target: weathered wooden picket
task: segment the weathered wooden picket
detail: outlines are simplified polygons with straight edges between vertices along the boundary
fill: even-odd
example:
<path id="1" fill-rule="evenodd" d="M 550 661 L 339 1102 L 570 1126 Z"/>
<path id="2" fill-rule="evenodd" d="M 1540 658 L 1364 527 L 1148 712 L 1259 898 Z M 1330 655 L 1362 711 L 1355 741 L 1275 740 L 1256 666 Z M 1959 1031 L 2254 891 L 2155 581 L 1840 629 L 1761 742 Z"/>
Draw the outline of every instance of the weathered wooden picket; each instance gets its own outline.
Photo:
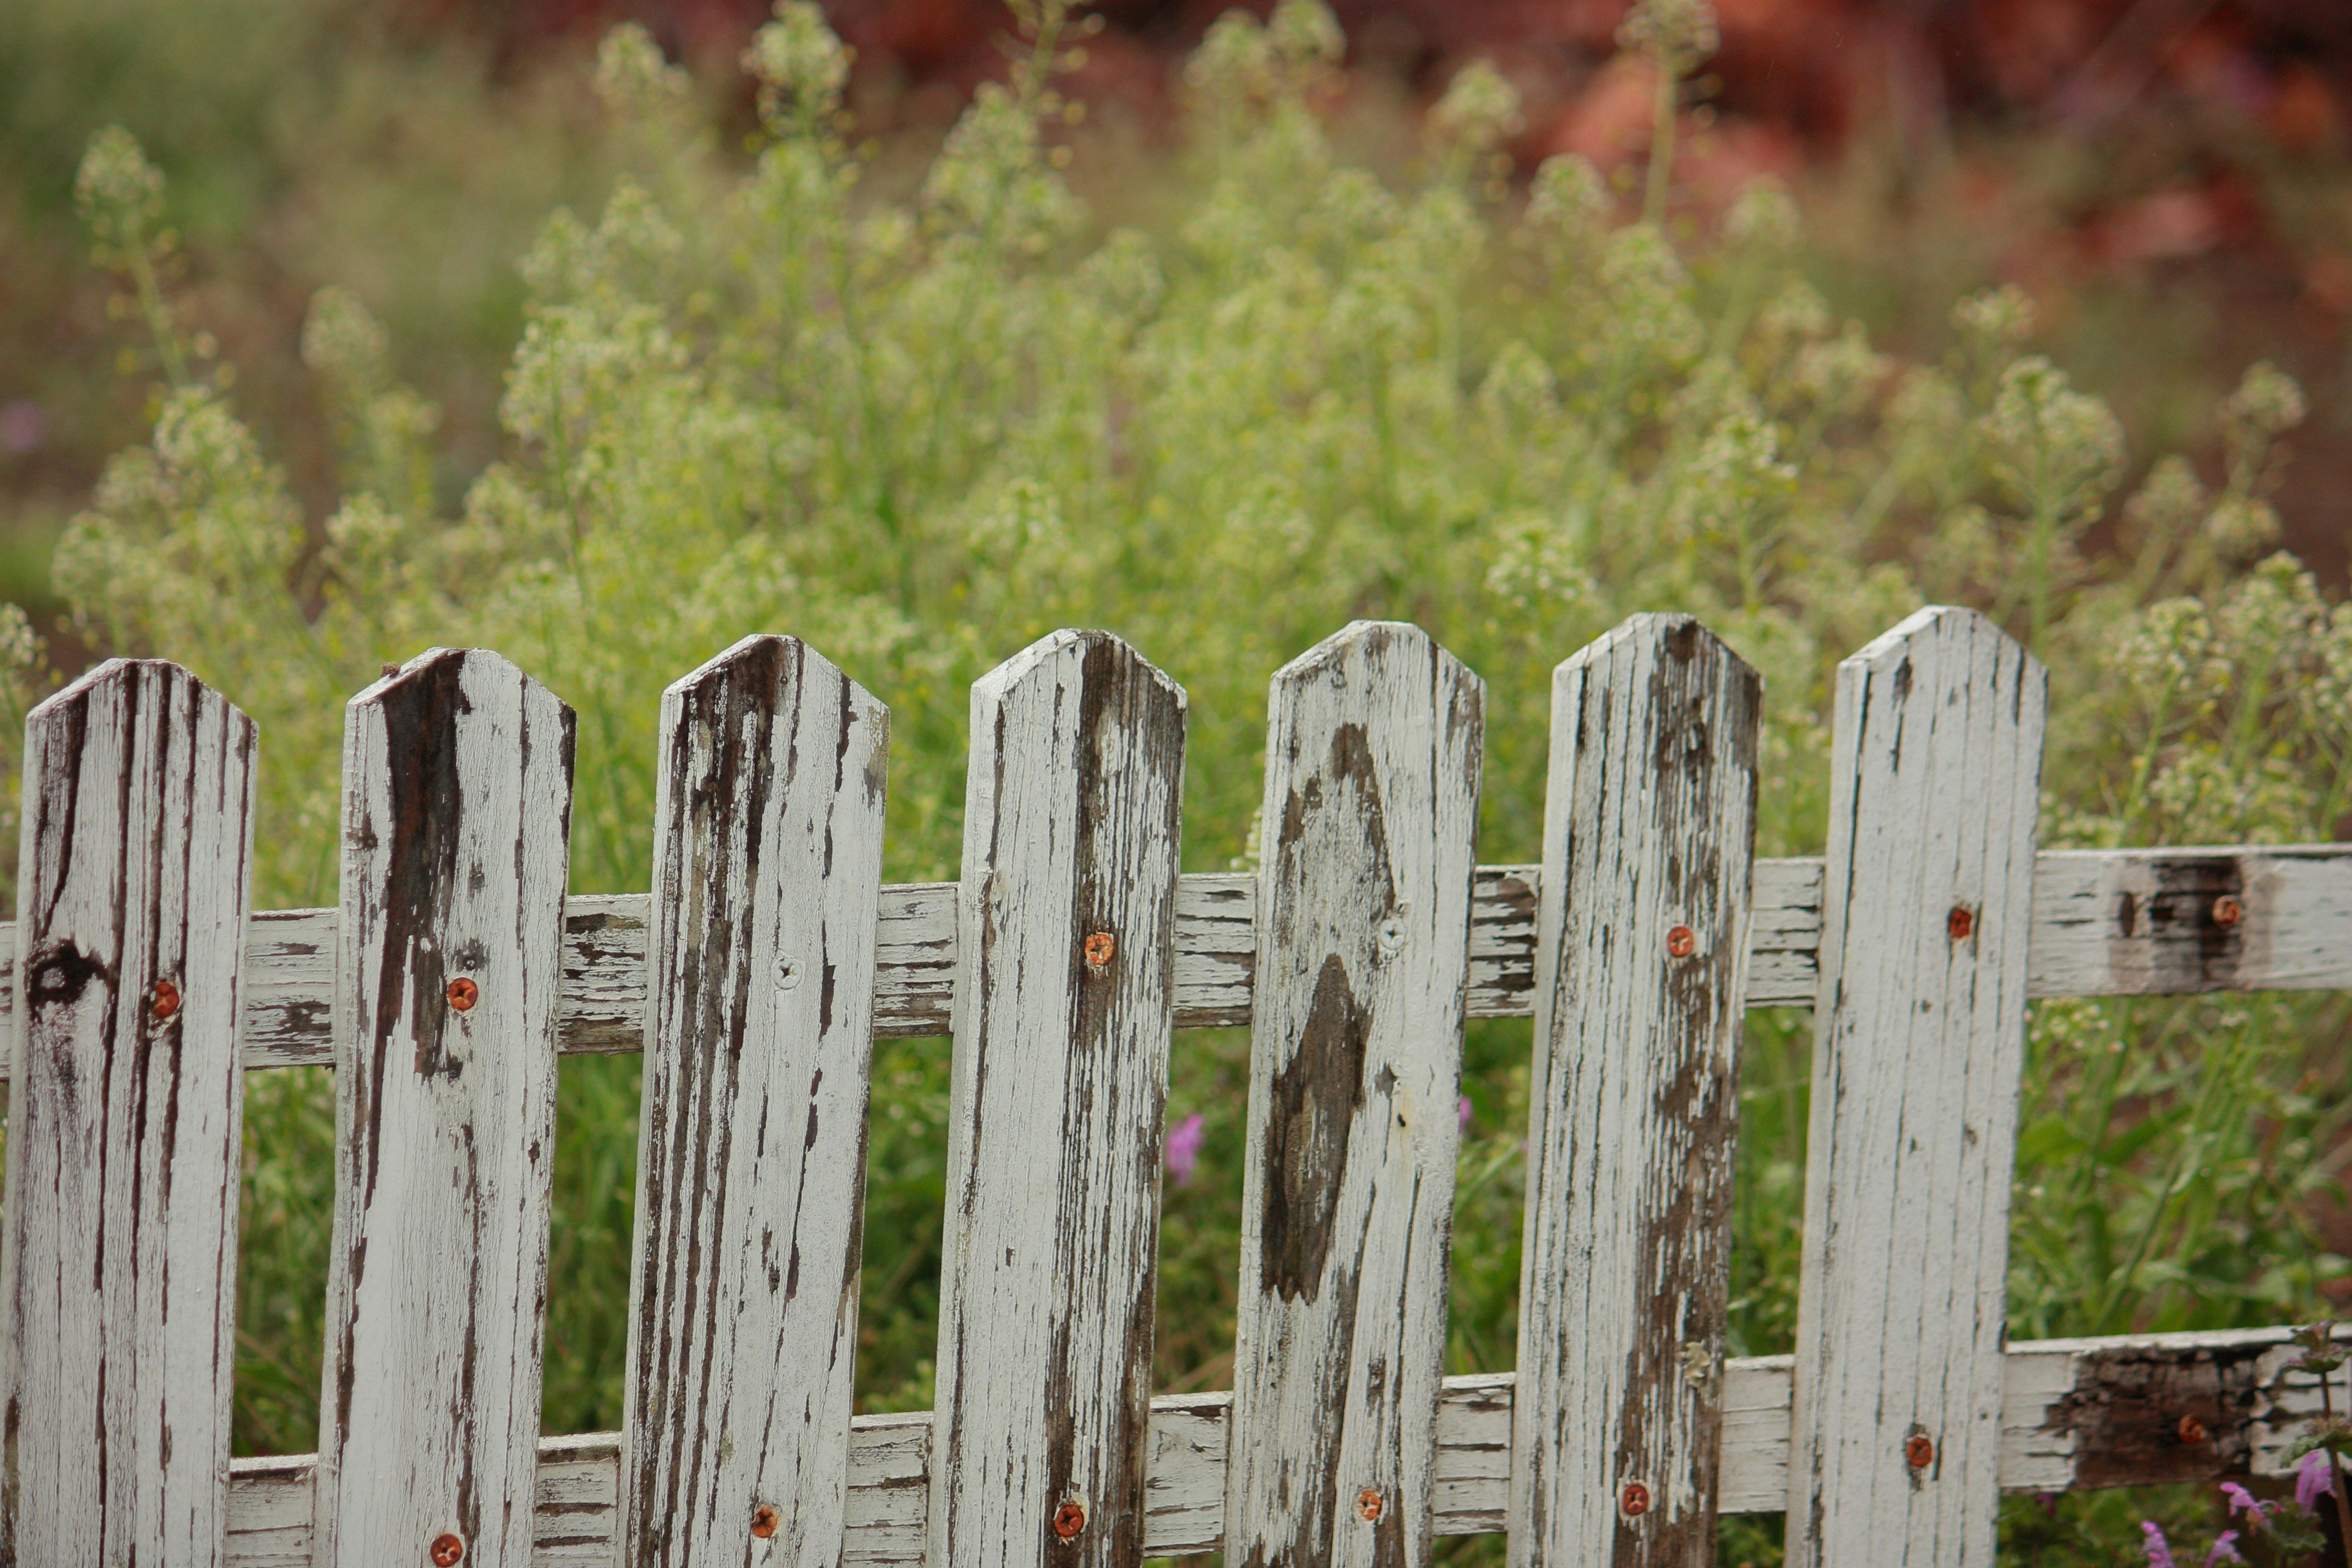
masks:
<path id="1" fill-rule="evenodd" d="M 347 715 L 341 908 L 247 915 L 257 735 L 236 709 L 171 664 L 109 661 L 37 709 L 28 724 L 17 922 L 3 929 L 11 1095 L 0 1268 L 0 1564 L 573 1563 L 1130 1568 L 1145 1556 L 1223 1550 L 1232 1568 L 1406 1568 L 1442 1534 L 1507 1531 L 1513 1564 L 1707 1563 L 1719 1512 L 1787 1510 L 1792 1564 L 1990 1564 L 1998 1495 L 2271 1470 L 2317 1397 L 2279 1331 L 2003 1344 L 2008 1205 L 2028 997 L 2352 986 L 2352 846 L 2036 853 L 2044 672 L 1982 616 L 1927 609 L 1841 666 L 1826 857 L 1756 861 L 1759 679 L 1691 618 L 1638 616 L 1558 668 L 1542 863 L 1476 865 L 1483 685 L 1416 627 L 1359 622 L 1283 668 L 1271 689 L 1262 864 L 1255 875 L 1179 875 L 1185 695 L 1117 637 L 1063 631 L 1014 657 L 973 689 L 964 865 L 957 884 L 881 886 L 887 710 L 793 638 L 750 637 L 665 694 L 651 897 L 566 898 L 572 715 L 496 653 L 434 649 L 354 697 Z M 339 1158 L 318 1455 L 228 1459 L 242 1072 L 302 1061 L 337 1068 Z M 542 1438 L 539 1420 L 558 1052 L 644 1049 L 645 1069 L 625 1431 Z M 871 1040 L 946 1032 L 954 1047 L 936 1411 L 851 1415 Z M 1244 1023 L 1254 1037 L 1234 1392 L 1153 1398 L 1150 1384 L 1170 1032 Z M 1723 1355 L 1741 1025 L 1749 1005 L 1811 1005 L 1818 1027 L 1797 1353 L 1743 1362 Z M 1536 1023 L 1517 1372 L 1442 1376 L 1464 1019 L 1531 1014 Z"/>

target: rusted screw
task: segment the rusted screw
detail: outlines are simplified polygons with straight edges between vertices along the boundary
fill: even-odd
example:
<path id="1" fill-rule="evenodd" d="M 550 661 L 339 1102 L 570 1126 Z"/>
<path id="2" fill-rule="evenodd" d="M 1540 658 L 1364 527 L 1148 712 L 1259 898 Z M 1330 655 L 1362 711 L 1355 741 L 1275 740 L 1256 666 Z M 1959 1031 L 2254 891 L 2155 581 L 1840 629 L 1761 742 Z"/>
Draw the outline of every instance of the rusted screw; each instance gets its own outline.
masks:
<path id="1" fill-rule="evenodd" d="M 1084 1530 L 1087 1521 L 1087 1510 L 1082 1503 L 1074 1500 L 1063 1502 L 1056 1510 L 1053 1520 L 1053 1529 L 1059 1539 L 1066 1542 L 1073 1540 Z"/>
<path id="2" fill-rule="evenodd" d="M 449 1005 L 460 1012 L 470 1010 L 478 999 L 478 984 L 470 978 L 461 976 L 451 981 L 446 987 L 446 995 Z"/>
<path id="3" fill-rule="evenodd" d="M 1082 946 L 1086 961 L 1091 967 L 1101 968 L 1108 964 L 1116 951 L 1115 938 L 1108 931 L 1097 931 L 1087 935 Z"/>
<path id="4" fill-rule="evenodd" d="M 1915 1469 L 1924 1469 L 1933 1463 L 1935 1457 L 1934 1442 L 1925 1434 L 1915 1434 L 1906 1440 L 1904 1451 L 1906 1463 Z"/>
<path id="5" fill-rule="evenodd" d="M 1669 953 L 1675 958 L 1688 957 L 1696 947 L 1695 934 L 1688 926 L 1679 924 L 1671 928 L 1667 934 L 1666 943 Z"/>
<path id="6" fill-rule="evenodd" d="M 1647 1512 L 1651 1504 L 1649 1489 L 1644 1484 L 1636 1481 L 1626 1483 L 1622 1489 L 1620 1500 L 1622 1511 L 1629 1517 L 1638 1517 Z"/>
<path id="7" fill-rule="evenodd" d="M 773 1505 L 764 1503 L 756 1507 L 753 1513 L 751 1531 L 755 1539 L 766 1540 L 775 1536 L 779 1526 L 779 1511 Z"/>
<path id="8" fill-rule="evenodd" d="M 2185 1445 L 2194 1446 L 2205 1442 L 2209 1435 L 2204 1424 L 2193 1415 L 2184 1415 L 2179 1422 L 2177 1430 L 2179 1440 Z"/>
<path id="9" fill-rule="evenodd" d="M 1969 940 L 1973 932 L 1976 916 L 1974 910 L 1966 905 L 1954 905 L 1948 915 L 1948 931 L 1950 941 L 1957 942 Z"/>
<path id="10" fill-rule="evenodd" d="M 2237 898 L 2225 895 L 2215 899 L 2211 910 L 2211 917 L 2215 924 L 2225 928 L 2233 926 L 2242 920 L 2244 912 L 2242 904 Z"/>
<path id="11" fill-rule="evenodd" d="M 402 668 L 399 664 L 386 662 L 380 665 L 380 673 L 384 678 L 391 678 L 398 675 Z"/>
<path id="12" fill-rule="evenodd" d="M 435 1538 L 429 1548 L 429 1560 L 438 1568 L 450 1568 L 461 1561 L 465 1553 L 465 1544 L 461 1537 L 453 1532 L 446 1532 Z"/>
<path id="13" fill-rule="evenodd" d="M 1366 1489 L 1360 1492 L 1357 1501 L 1357 1510 L 1361 1518 L 1368 1521 L 1376 1521 L 1383 1512 L 1384 1500 L 1377 1489 Z"/>
<path id="14" fill-rule="evenodd" d="M 180 1008 L 182 998 L 177 986 L 170 980 L 157 980 L 151 990 L 151 1013 L 159 1021 L 171 1019 Z"/>

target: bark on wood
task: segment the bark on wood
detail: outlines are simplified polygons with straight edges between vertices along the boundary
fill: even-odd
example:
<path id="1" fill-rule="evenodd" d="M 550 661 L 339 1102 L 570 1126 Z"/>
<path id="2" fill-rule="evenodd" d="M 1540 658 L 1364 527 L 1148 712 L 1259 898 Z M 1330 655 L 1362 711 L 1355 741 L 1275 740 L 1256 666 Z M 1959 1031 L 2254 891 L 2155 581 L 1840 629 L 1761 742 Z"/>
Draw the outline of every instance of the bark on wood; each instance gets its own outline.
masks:
<path id="1" fill-rule="evenodd" d="M 467 1568 L 519 1568 L 530 1560 L 553 1148 L 556 1019 L 575 727 L 571 710 L 496 653 L 436 648 L 354 698 L 347 712 L 342 884 L 336 997 L 338 1161 L 316 1506 L 316 1553 L 320 1563 L 420 1560 L 445 1532 L 460 1538 Z"/>
<path id="2" fill-rule="evenodd" d="M 1105 632 L 1058 632 L 1011 659 L 974 685 L 960 928 L 960 957 L 937 1375 L 940 1394 L 929 1536 L 935 1568 L 1133 1568 L 1144 1553 L 1143 1493 L 1175 926 L 1184 693 L 1124 643 Z"/>
<path id="3" fill-rule="evenodd" d="M 79 1568 L 221 1563 L 226 1542 L 242 1095 L 236 1034 L 254 810 L 256 727 L 183 668 L 163 662 L 109 660 L 35 709 L 26 724 L 18 900 L 25 942 L 15 964 L 18 994 L 33 998 L 11 1021 L 5 1222 L 0 1248 L 0 1563 Z"/>
<path id="4" fill-rule="evenodd" d="M 1796 1413 L 1787 1531 L 1791 1568 L 1855 1564 L 1990 1568 L 1995 1546 L 2009 1205 L 2023 1037 L 2046 674 L 1989 620 L 1970 610 L 1923 610 L 1840 665 L 1796 1368 Z"/>
<path id="5" fill-rule="evenodd" d="M 1704 1565 L 1714 1556 L 1739 1040 L 1744 1011 L 1761 688 L 1756 674 L 1691 617 L 1639 615 L 1558 668 L 1554 679 L 1522 1281 L 1509 1561 L 1519 1568 L 1556 1562 Z"/>
<path id="6" fill-rule="evenodd" d="M 1256 973 L 1235 1365 L 1234 1461 L 1228 1476 L 1226 1561 L 1234 1568 L 1399 1568 L 1428 1560 L 1438 1393 L 1442 1373 L 1485 692 L 1477 678 L 1415 626 L 1360 621 L 1282 668 L 1272 681 L 1264 817 L 1268 841 L 1259 878 Z"/>
<path id="7" fill-rule="evenodd" d="M 653 879 L 659 919 L 652 942 L 628 1361 L 624 1562 L 646 1565 L 732 1562 L 834 1568 L 841 1554 L 854 1366 L 874 968 L 887 762 L 887 709 L 795 638 L 749 637 L 664 693 Z"/>

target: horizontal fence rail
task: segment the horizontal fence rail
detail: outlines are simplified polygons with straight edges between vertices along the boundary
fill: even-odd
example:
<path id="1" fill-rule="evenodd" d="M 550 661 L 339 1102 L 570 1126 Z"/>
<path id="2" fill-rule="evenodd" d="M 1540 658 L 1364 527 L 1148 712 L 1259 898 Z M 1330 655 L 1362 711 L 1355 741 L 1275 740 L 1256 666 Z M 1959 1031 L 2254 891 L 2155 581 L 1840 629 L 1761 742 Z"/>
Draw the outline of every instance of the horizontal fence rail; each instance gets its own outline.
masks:
<path id="1" fill-rule="evenodd" d="M 651 895 L 567 897 L 574 719 L 557 696 L 490 650 L 429 649 L 347 705 L 340 907 L 248 914 L 255 728 L 184 669 L 109 660 L 29 716 L 18 922 L 0 926 L 10 1124 L 0 1243 L 0 1563 L 761 1564 L 762 1568 L 1138 1568 L 1147 1556 L 1222 1551 L 1230 1568 L 1413 1568 L 1442 1534 L 1505 1532 L 1510 1563 L 1706 1568 L 1721 1514 L 1784 1512 L 1792 1566 L 1907 1568 L 1990 1563 L 1999 1495 L 2277 1473 L 2320 1397 L 2285 1330 L 2003 1344 L 2009 1208 L 2029 997 L 2352 988 L 2352 845 L 2038 851 L 2043 672 L 1976 612 L 1927 608 L 1840 665 L 1825 858 L 1757 860 L 1759 679 L 1692 617 L 1639 615 L 1556 668 L 1542 859 L 1476 864 L 1486 689 L 1419 627 L 1359 621 L 1284 666 L 1270 689 L 1262 860 L 1251 873 L 1180 876 L 1186 693 L 1111 633 L 1055 632 L 975 683 L 960 881 L 882 886 L 888 709 L 796 638 L 747 637 L 664 694 Z M 335 1066 L 337 1160 L 319 1455 L 227 1461 L 244 1068 Z M 646 1052 L 621 1433 L 539 1434 L 559 1053 Z M 937 1409 L 852 1418 L 873 1039 L 950 1037 Z M 1233 1392 L 1151 1396 L 1171 1030 L 1251 1029 Z M 1517 1371 L 1444 1378 L 1465 1020 L 1534 1019 Z M 1741 1036 L 1752 1006 L 1811 1007 L 1816 1031 L 1796 1353 L 1727 1359 Z"/>
<path id="2" fill-rule="evenodd" d="M 2005 1351 L 1998 1475 L 2002 1491 L 2026 1494 L 2289 1473 L 2286 1451 L 2302 1423 L 2321 1409 L 2315 1384 L 2293 1368 L 2298 1355 L 2284 1329 L 2018 1342 Z M 1152 1401 L 1145 1549 L 1158 1556 L 1223 1549 L 1229 1394 L 1159 1396 Z M 914 1568 L 924 1561 L 931 1413 L 858 1415 L 851 1424 L 845 1563 Z M 1487 1534 L 1503 1529 L 1511 1478 L 1510 1447 L 1516 1374 L 1505 1373 L 1445 1378 L 1438 1412 L 1433 1533 Z M 1724 1367 L 1720 1512 L 1755 1515 L 1780 1510 L 1787 1496 L 1794 1357 L 1730 1359 Z M 540 1451 L 534 1563 L 610 1563 L 616 1511 L 619 1434 L 543 1438 Z M 229 1562 L 240 1568 L 309 1568 L 310 1455 L 233 1460 L 229 1503 Z"/>
<path id="3" fill-rule="evenodd" d="M 2027 985 L 2033 998 L 2352 988 L 2352 844 L 2042 851 L 2036 861 Z M 244 1060 L 247 1068 L 331 1064 L 330 1006 L 337 916 L 333 910 L 254 911 L 246 938 Z M 567 903 L 559 1047 L 566 1054 L 626 1054 L 643 1047 L 648 894 L 573 895 Z M 1173 1024 L 1177 1028 L 1246 1026 L 1251 1019 L 1256 882 L 1248 873 L 1192 873 L 1178 879 Z M 957 954 L 955 882 L 885 885 L 879 896 L 874 1034 L 883 1037 L 945 1036 L 951 1026 Z M 1809 856 L 1756 860 L 1746 998 L 1750 1007 L 1813 1005 L 1818 981 L 1822 860 Z M 1474 873 L 1467 1016 L 1532 1016 L 1537 913 L 1543 877 L 1539 865 L 1482 865 Z M 15 925 L 0 921 L 0 1027 L 15 1007 Z M 2231 922 L 2216 921 L 2213 910 L 2225 898 L 2237 903 Z"/>

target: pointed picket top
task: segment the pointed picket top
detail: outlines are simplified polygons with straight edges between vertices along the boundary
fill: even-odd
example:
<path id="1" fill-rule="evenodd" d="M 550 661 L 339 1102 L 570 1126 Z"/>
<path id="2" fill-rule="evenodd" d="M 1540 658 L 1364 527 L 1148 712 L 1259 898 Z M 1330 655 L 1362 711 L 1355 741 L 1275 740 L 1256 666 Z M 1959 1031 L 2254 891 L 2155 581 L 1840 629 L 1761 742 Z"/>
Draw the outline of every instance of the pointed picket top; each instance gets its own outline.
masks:
<path id="1" fill-rule="evenodd" d="M 1133 1568 L 1141 1561 L 1162 1142 L 1170 1039 L 1185 699 L 1181 688 L 1110 633 L 1061 631 L 1033 645 L 974 684 L 959 914 L 959 961 L 929 1528 L 930 1563 L 944 1568 Z"/>
<path id="2" fill-rule="evenodd" d="M 434 648 L 360 693 L 346 708 L 341 898 L 334 1009 L 339 1153 L 313 1536 L 319 1561 L 334 1562 L 341 1551 L 430 1560 L 460 1552 L 467 1568 L 523 1568 L 530 1562 L 553 1150 L 556 1039 L 574 743 L 572 711 L 505 658 L 487 650 Z"/>
<path id="3" fill-rule="evenodd" d="M 1484 688 L 1478 678 L 1416 626 L 1358 621 L 1282 668 L 1271 683 L 1253 1001 L 1251 1086 L 1224 1544 L 1229 1565 L 1373 1566 L 1425 1563 L 1432 1541 L 1437 1406 L 1443 1372 L 1475 832 L 1483 748 Z"/>
<path id="4" fill-rule="evenodd" d="M 187 670 L 163 661 L 110 659 L 37 707 L 26 720 L 16 992 L 31 1003 L 13 1012 L 5 1229 L 0 1229 L 0 1396 L 8 1435 L 0 1458 L 0 1562 L 217 1563 L 225 1562 L 243 1086 L 237 1054 L 257 776 L 256 725 Z"/>
<path id="5" fill-rule="evenodd" d="M 1990 620 L 1970 609 L 1922 609 L 1839 666 L 1790 1474 L 1790 1563 L 1989 1566 L 1995 1549 L 2009 1207 L 2023 1045 L 2047 678 L 2042 667 Z"/>
<path id="6" fill-rule="evenodd" d="M 1536 963 L 1537 992 L 1508 1549 L 1515 1568 L 1556 1562 L 1699 1565 L 1710 1561 L 1716 1536 L 1739 1042 L 1745 1006 L 1762 688 L 1757 674 L 1693 617 L 1639 614 L 1556 668 Z"/>
<path id="7" fill-rule="evenodd" d="M 795 637 L 748 637 L 663 694 L 635 1230 L 622 1462 L 623 1560 L 644 1568 L 750 1559 L 790 1568 L 835 1568 L 841 1559 L 846 1503 L 876 950 L 889 721 L 888 709 Z"/>

